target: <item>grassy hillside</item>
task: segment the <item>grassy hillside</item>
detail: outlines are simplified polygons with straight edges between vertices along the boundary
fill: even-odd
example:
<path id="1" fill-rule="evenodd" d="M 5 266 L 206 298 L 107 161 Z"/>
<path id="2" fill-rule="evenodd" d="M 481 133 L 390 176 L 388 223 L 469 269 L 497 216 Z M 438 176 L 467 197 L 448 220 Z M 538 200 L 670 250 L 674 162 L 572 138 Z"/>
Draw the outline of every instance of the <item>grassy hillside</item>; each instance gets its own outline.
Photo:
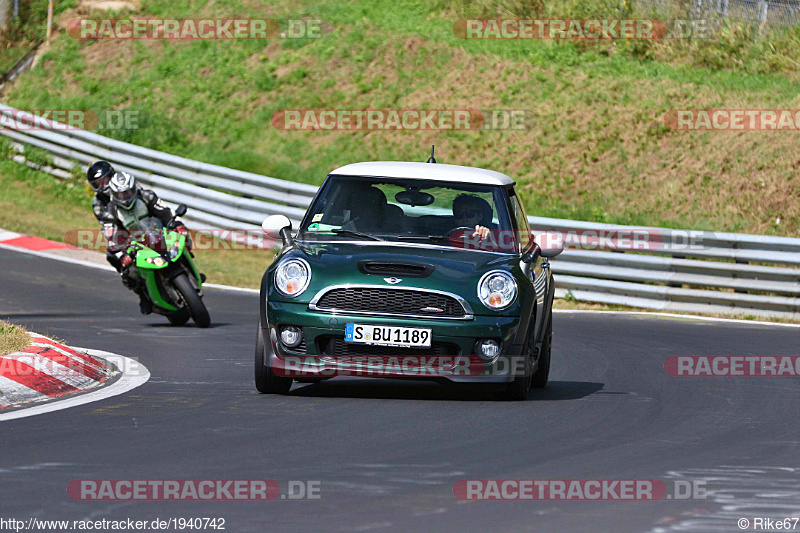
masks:
<path id="1" fill-rule="evenodd" d="M 34 70 L 23 76 L 5 96 L 9 104 L 24 108 L 136 109 L 148 113 L 144 128 L 108 133 L 116 138 L 206 161 L 291 180 L 318 184 L 331 168 L 354 161 L 380 159 L 425 160 L 429 144 L 436 144 L 439 162 L 487 167 L 509 174 L 519 182 L 530 214 L 624 223 L 791 235 L 800 231 L 800 156 L 796 148 L 800 132 L 677 132 L 663 125 L 669 110 L 692 108 L 800 108 L 798 30 L 779 32 L 757 40 L 746 27 L 725 27 L 715 41 L 654 43 L 624 42 L 595 44 L 530 41 L 464 41 L 453 35 L 453 21 L 466 16 L 633 16 L 637 13 L 615 1 L 592 2 L 421 0 L 332 1 L 303 2 L 144 0 L 136 16 L 317 18 L 324 21 L 322 39 L 208 42 L 122 41 L 78 42 L 62 32 Z M 524 109 L 536 118 L 527 131 L 413 132 L 360 131 L 356 132 L 280 131 L 269 123 L 274 111 L 301 108 L 365 109 L 382 108 Z M 67 10 L 62 21 L 76 15 Z"/>
<path id="2" fill-rule="evenodd" d="M 18 0 L 19 18 L 13 18 L 13 8 L 10 11 L 6 28 L 0 32 L 0 72 L 5 73 L 37 43 L 45 38 L 48 0 Z M 59 17 L 66 11 L 74 7 L 78 0 L 60 0 L 54 3 L 54 16 Z"/>

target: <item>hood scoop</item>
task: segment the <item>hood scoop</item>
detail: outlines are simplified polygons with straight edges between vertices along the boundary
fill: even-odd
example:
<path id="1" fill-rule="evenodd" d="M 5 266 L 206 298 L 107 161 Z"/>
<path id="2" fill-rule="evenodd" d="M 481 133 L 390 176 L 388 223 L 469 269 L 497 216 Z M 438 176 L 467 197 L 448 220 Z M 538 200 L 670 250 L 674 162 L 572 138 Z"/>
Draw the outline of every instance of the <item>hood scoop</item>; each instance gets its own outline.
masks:
<path id="1" fill-rule="evenodd" d="M 359 261 L 357 264 L 359 269 L 362 273 L 370 275 L 391 276 L 401 276 L 413 278 L 423 278 L 429 276 L 434 270 L 434 266 L 426 264 L 370 261 Z"/>

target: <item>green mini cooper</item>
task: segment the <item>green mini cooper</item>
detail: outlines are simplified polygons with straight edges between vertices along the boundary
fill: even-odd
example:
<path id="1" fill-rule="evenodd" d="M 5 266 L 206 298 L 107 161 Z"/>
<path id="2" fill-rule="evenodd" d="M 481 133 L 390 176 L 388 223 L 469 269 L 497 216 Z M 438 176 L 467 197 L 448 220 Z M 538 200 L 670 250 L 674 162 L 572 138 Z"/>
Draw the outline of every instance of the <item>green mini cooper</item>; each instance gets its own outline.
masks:
<path id="1" fill-rule="evenodd" d="M 255 383 L 259 392 L 287 394 L 293 382 L 315 382 L 337 376 L 357 376 L 446 380 L 462 383 L 499 383 L 508 399 L 525 399 L 531 387 L 545 387 L 550 369 L 554 283 L 548 260 L 564 250 L 559 242 L 548 238 L 549 248 L 540 247 L 533 239 L 523 207 L 510 178 L 502 173 L 475 168 L 431 163 L 369 162 L 346 165 L 328 175 L 294 234 L 288 217 L 273 214 L 263 222 L 264 232 L 283 241 L 283 247 L 262 278 L 260 312 L 255 353 Z"/>

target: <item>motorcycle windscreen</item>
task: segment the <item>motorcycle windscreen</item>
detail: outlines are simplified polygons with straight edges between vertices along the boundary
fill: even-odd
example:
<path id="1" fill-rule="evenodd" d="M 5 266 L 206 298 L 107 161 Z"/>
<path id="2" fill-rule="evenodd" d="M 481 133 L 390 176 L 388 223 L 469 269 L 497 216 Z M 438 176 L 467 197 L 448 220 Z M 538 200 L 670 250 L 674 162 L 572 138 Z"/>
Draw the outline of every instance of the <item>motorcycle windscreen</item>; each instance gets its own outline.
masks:
<path id="1" fill-rule="evenodd" d="M 164 238 L 163 223 L 156 217 L 151 216 L 138 220 L 131 229 L 132 237 L 145 246 L 159 253 L 167 252 L 167 246 Z"/>

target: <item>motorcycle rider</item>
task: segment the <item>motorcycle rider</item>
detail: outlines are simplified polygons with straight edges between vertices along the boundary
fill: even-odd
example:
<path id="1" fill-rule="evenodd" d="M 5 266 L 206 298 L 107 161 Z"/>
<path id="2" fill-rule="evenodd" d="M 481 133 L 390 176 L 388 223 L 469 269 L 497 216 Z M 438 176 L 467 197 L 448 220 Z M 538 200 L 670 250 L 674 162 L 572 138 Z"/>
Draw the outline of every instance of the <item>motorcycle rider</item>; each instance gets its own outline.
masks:
<path id="1" fill-rule="evenodd" d="M 109 162 L 104 160 L 99 160 L 92 164 L 87 171 L 87 180 L 90 186 L 95 193 L 92 203 L 92 208 L 94 215 L 100 224 L 104 226 L 105 213 L 111 200 L 108 185 L 112 177 L 115 173 L 115 170 Z M 107 250 L 106 259 L 118 272 L 122 273 L 122 267 L 117 256 Z"/>
<path id="2" fill-rule="evenodd" d="M 152 305 L 142 279 L 136 273 L 135 269 L 130 269 L 135 259 L 125 251 L 130 243 L 130 232 L 145 230 L 140 224 L 145 218 L 156 217 L 166 228 L 170 222 L 175 224 L 174 230 L 186 237 L 186 248 L 191 251 L 191 241 L 186 226 L 180 222 L 173 222 L 174 216 L 173 212 L 161 202 L 154 191 L 137 186 L 134 176 L 124 172 L 118 172 L 113 175 L 108 185 L 110 201 L 103 213 L 104 232 L 109 241 L 109 248 L 121 266 L 122 281 L 124 285 L 135 292 L 140 298 L 140 311 L 144 314 L 151 314 Z"/>

